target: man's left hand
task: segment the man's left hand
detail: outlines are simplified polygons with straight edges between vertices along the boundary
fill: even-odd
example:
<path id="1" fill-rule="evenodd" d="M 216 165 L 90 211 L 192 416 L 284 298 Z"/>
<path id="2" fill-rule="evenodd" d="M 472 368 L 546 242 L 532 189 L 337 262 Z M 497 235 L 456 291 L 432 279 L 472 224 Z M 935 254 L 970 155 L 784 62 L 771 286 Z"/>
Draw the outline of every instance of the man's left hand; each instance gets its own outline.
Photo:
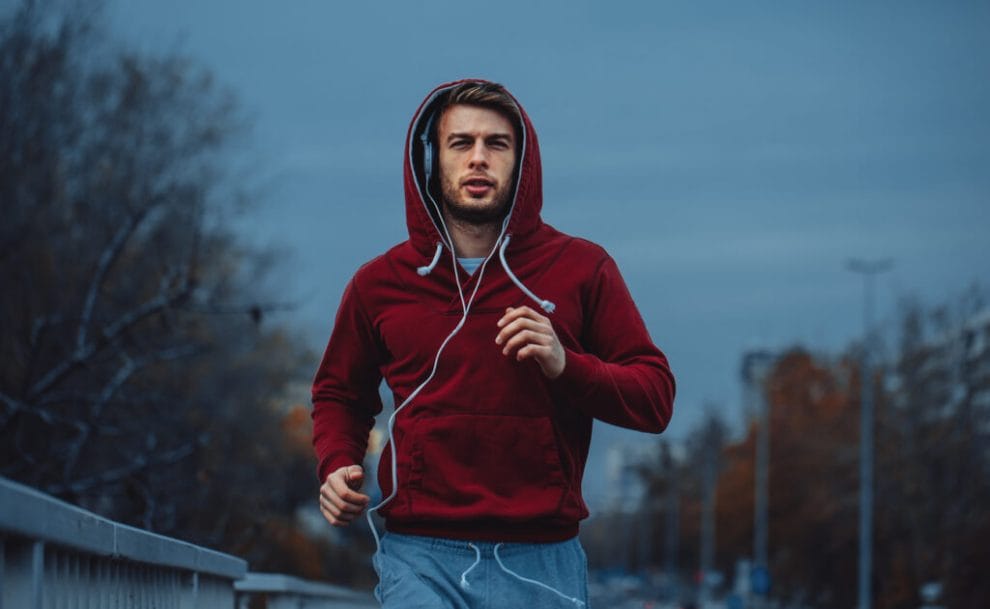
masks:
<path id="1" fill-rule="evenodd" d="M 496 344 L 503 345 L 503 355 L 509 356 L 514 353 L 517 361 L 535 359 L 545 376 L 550 379 L 555 379 L 563 372 L 566 362 L 565 352 L 557 336 L 549 319 L 527 306 L 507 308 L 505 314 L 498 322 L 499 332 L 495 340 Z"/>

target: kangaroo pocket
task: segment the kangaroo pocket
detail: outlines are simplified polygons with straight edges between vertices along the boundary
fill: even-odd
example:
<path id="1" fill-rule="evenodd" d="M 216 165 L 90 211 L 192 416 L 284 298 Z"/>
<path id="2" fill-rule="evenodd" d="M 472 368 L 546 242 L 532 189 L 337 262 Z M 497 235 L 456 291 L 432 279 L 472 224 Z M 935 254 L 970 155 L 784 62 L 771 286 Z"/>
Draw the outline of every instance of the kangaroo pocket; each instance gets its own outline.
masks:
<path id="1" fill-rule="evenodd" d="M 458 520 L 496 518 L 505 521 L 521 521 L 558 516 L 567 486 L 563 475 L 550 418 L 497 415 L 455 414 L 418 419 L 413 435 L 410 478 L 408 488 L 410 513 L 416 519 L 451 519 Z"/>

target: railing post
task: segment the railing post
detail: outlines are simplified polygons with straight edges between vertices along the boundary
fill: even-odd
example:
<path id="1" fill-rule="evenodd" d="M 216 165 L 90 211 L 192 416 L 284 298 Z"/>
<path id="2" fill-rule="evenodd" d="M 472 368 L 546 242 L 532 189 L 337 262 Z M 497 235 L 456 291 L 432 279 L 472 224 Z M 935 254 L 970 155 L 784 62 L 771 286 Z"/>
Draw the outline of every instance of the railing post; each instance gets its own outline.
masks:
<path id="1" fill-rule="evenodd" d="M 284 594 L 282 595 L 278 595 L 268 599 L 268 609 L 300 609 L 302 606 L 302 600 L 299 596 Z"/>
<path id="2" fill-rule="evenodd" d="M 32 609 L 42 609 L 43 605 L 44 562 L 44 542 L 40 541 L 34 541 L 31 545 L 30 554 L 31 552 L 31 585 Z"/>
<path id="3" fill-rule="evenodd" d="M 3 574 L 3 584 L 0 590 L 1 601 L 4 607 L 20 609 L 42 609 L 44 570 L 44 543 L 40 541 L 19 542 L 7 540 L 4 545 L 5 555 Z"/>
<path id="4" fill-rule="evenodd" d="M 193 572 L 188 575 L 187 584 L 182 582 L 183 591 L 181 595 L 182 601 L 180 605 L 182 609 L 198 609 L 199 583 L 199 572 Z"/>

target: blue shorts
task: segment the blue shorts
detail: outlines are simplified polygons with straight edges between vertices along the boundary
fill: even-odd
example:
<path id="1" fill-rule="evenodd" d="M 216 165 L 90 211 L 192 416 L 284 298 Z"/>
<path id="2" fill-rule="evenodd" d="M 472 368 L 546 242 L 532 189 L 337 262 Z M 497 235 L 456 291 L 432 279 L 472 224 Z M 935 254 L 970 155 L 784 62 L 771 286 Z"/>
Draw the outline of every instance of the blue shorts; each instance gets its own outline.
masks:
<path id="1" fill-rule="evenodd" d="M 386 533 L 381 540 L 381 549 L 372 559 L 380 580 L 374 594 L 384 609 L 516 609 L 523 607 L 574 609 L 587 609 L 587 558 L 577 538 L 557 543 L 512 543 L 474 542 Z"/>

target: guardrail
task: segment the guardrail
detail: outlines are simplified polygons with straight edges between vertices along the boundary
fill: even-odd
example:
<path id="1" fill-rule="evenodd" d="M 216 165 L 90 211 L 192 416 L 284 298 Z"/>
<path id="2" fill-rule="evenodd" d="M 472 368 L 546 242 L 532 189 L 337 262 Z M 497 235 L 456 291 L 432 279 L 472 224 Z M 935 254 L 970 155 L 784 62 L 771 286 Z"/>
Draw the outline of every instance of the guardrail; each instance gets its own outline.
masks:
<path id="1" fill-rule="evenodd" d="M 363 609 L 377 606 L 370 595 L 283 575 L 247 573 L 247 563 L 243 559 L 108 520 L 18 483 L 0 477 L 0 609 L 65 609 L 79 607 L 90 609 L 231 609 L 257 606 L 253 598 L 269 609 Z"/>
<path id="2" fill-rule="evenodd" d="M 244 578 L 248 564 L 242 559 L 111 521 L 7 479 L 0 479 L 0 609 L 41 609 L 66 607 L 156 609 L 202 609 L 234 606 L 234 581 Z"/>

